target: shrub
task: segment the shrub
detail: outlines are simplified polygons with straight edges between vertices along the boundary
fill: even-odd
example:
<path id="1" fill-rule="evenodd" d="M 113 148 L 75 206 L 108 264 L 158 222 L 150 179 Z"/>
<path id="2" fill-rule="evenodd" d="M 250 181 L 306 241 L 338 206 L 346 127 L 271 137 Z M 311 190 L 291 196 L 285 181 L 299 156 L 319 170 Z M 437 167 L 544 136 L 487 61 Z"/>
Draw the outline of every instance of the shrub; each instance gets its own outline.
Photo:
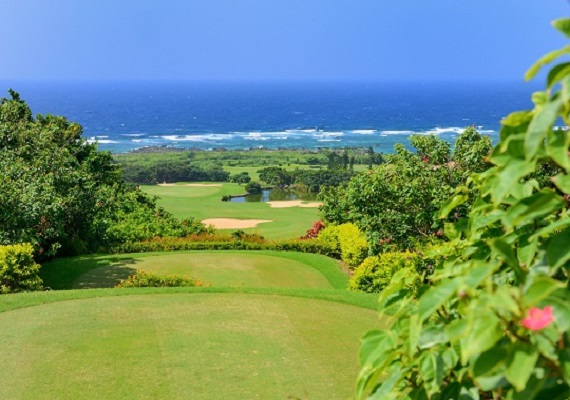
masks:
<path id="1" fill-rule="evenodd" d="M 342 260 L 351 267 L 356 267 L 368 256 L 368 247 L 365 235 L 359 230 L 357 226 L 351 223 L 341 224 L 343 225 L 330 226 L 322 230 L 319 236 L 321 240 L 335 250 L 340 252 Z"/>
<path id="2" fill-rule="evenodd" d="M 31 244 L 23 244 L 0 246 L 0 293 L 7 293 L 25 291 L 42 290 L 42 281 L 38 275 L 40 265 L 34 262 L 33 253 L 33 248 Z"/>
<path id="3" fill-rule="evenodd" d="M 355 269 L 354 274 L 349 283 L 349 290 L 358 290 L 368 292 L 381 292 L 390 282 L 395 273 L 401 270 L 408 271 L 404 273 L 408 282 L 410 282 L 406 288 L 414 292 L 416 291 L 421 282 L 421 277 L 418 271 L 422 265 L 422 257 L 416 253 L 404 252 L 392 252 L 382 254 L 378 256 L 372 256 L 367 258 Z"/>
<path id="4" fill-rule="evenodd" d="M 128 277 L 127 279 L 119 281 L 121 282 L 115 288 L 149 287 L 197 287 L 210 286 L 203 281 L 190 278 L 186 276 L 172 275 L 164 276 L 142 270 L 138 270 L 136 274 Z"/>
<path id="5" fill-rule="evenodd" d="M 125 243 L 111 248 L 110 252 L 116 254 L 147 252 L 157 252 L 187 250 L 262 250 L 295 251 L 306 253 L 320 254 L 337 258 L 339 257 L 339 253 L 333 249 L 328 244 L 318 240 L 301 240 L 297 239 L 273 241 L 260 241 L 255 237 L 252 242 L 247 242 L 248 238 L 242 238 L 242 240 L 237 240 L 229 235 L 215 234 L 217 235 L 195 235 L 184 238 L 157 238 L 147 241 L 131 243 Z"/>
<path id="6" fill-rule="evenodd" d="M 250 194 L 258 194 L 262 193 L 262 189 L 261 185 L 257 182 L 251 181 L 245 186 L 245 190 Z"/>

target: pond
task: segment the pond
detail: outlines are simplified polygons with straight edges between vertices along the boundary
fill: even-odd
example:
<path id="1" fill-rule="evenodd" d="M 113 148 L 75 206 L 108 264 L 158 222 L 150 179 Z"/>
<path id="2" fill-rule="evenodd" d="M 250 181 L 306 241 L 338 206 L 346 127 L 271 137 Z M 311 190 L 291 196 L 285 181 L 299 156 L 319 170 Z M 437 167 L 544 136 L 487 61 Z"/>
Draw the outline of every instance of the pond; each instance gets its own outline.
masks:
<path id="1" fill-rule="evenodd" d="M 255 195 L 250 195 L 243 197 L 237 197 L 231 198 L 230 202 L 242 203 L 247 202 L 258 202 L 281 201 L 294 200 L 315 201 L 317 198 L 317 193 L 310 193 L 297 191 L 293 189 L 272 189 L 268 190 L 263 190 L 261 194 Z"/>

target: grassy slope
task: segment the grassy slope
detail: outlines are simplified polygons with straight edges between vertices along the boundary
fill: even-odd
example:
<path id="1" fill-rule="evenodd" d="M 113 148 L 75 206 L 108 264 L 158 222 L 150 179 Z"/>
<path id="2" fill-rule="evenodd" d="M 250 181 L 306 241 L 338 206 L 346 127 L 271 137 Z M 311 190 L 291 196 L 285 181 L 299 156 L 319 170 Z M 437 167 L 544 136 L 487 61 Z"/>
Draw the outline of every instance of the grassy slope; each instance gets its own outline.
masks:
<path id="1" fill-rule="evenodd" d="M 347 278 L 341 271 L 336 261 L 325 256 L 290 252 L 262 251 L 189 251 L 170 253 L 149 253 L 118 255 L 84 256 L 58 259 L 44 265 L 40 271 L 45 285 L 53 289 L 89 288 L 98 287 L 113 287 L 121 280 L 134 273 L 138 269 L 157 272 L 161 274 L 176 274 L 187 275 L 203 280 L 215 286 L 325 288 L 345 289 L 347 285 Z"/>
<path id="2" fill-rule="evenodd" d="M 304 235 L 314 221 L 319 220 L 317 208 L 272 208 L 266 203 L 234 203 L 221 201 L 222 195 L 238 195 L 244 193 L 244 187 L 236 184 L 223 184 L 223 186 L 198 187 L 184 186 L 142 186 L 143 191 L 160 197 L 158 204 L 179 218 L 186 217 L 194 217 L 199 220 L 210 218 L 265 219 L 275 222 L 260 224 L 257 228 L 245 229 L 246 232 L 258 233 L 270 239 L 298 237 Z"/>
<path id="3" fill-rule="evenodd" d="M 379 325 L 375 312 L 331 302 L 282 296 L 229 293 L 225 294 L 196 293 L 189 295 L 168 291 L 169 295 L 150 294 L 143 290 L 144 296 L 94 297 L 81 300 L 72 300 L 0 313 L 0 365 L 4 366 L 0 379 L 0 399 L 103 399 L 146 398 L 175 399 L 181 398 L 204 399 L 222 398 L 243 399 L 286 398 L 291 395 L 300 398 L 323 399 L 344 399 L 351 395 L 357 368 L 358 339 L 366 330 Z M 124 292 L 110 289 L 61 292 L 65 295 L 84 293 Z M 28 294 L 11 296 L 25 300 Z"/>

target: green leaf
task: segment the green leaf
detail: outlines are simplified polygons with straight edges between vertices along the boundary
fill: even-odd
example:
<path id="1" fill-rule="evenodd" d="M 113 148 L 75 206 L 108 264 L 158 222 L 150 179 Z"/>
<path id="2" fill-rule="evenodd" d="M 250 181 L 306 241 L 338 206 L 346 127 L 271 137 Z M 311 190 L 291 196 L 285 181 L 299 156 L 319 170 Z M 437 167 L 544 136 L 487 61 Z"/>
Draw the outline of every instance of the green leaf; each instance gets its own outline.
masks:
<path id="1" fill-rule="evenodd" d="M 552 237 L 547 248 L 547 252 L 548 264 L 554 268 L 558 268 L 564 265 L 570 258 L 570 229 L 566 228 L 563 232 L 559 233 Z"/>
<path id="2" fill-rule="evenodd" d="M 468 322 L 464 319 L 459 319 L 449 322 L 446 328 L 447 334 L 449 341 L 454 342 L 460 339 L 465 336 L 468 332 Z"/>
<path id="3" fill-rule="evenodd" d="M 527 286 L 523 292 L 524 293 L 523 298 L 525 306 L 529 307 L 538 306 L 541 301 L 549 296 L 558 289 L 563 289 L 566 285 L 562 282 L 546 276 L 534 276 L 530 275 L 528 278 Z"/>
<path id="4" fill-rule="evenodd" d="M 506 242 L 504 238 L 498 238 L 493 242 L 491 246 L 495 254 L 504 261 L 506 262 L 509 267 L 511 267 L 520 283 L 524 280 L 525 273 L 520 266 L 518 261 L 515 256 L 514 251 L 512 246 Z"/>
<path id="5" fill-rule="evenodd" d="M 540 229 L 530 236 L 529 240 L 534 240 L 539 237 L 543 237 L 548 235 L 555 231 L 559 231 L 569 226 L 570 226 L 570 218 L 564 218 L 566 219 L 561 219 L 551 223 L 544 227 Z"/>
<path id="6" fill-rule="evenodd" d="M 445 282 L 428 290 L 419 300 L 418 307 L 418 311 L 422 322 L 429 318 L 433 313 L 450 299 L 455 293 L 455 292 L 461 283 L 458 279 Z"/>
<path id="7" fill-rule="evenodd" d="M 515 388 L 519 392 L 524 390 L 530 377 L 533 372 L 535 365 L 539 355 L 535 347 L 531 345 L 520 343 L 515 343 L 510 350 L 506 362 L 506 369 L 505 374 L 507 379 Z"/>
<path id="8" fill-rule="evenodd" d="M 418 347 L 421 349 L 425 349 L 430 348 L 438 344 L 448 342 L 448 338 L 445 329 L 444 325 L 439 325 L 428 328 L 422 331 L 418 343 Z"/>
<path id="9" fill-rule="evenodd" d="M 564 349 L 559 351 L 558 356 L 562 373 L 565 380 L 568 385 L 570 385 L 570 349 Z"/>
<path id="10" fill-rule="evenodd" d="M 533 235 L 529 234 L 525 234 L 520 236 L 517 248 L 517 257 L 520 264 L 524 268 L 530 268 L 533 264 L 534 259 L 536 255 L 538 246 L 538 239 Z"/>
<path id="11" fill-rule="evenodd" d="M 568 155 L 568 150 L 570 143 L 570 130 L 554 130 L 548 134 L 548 138 L 546 144 L 546 151 L 549 156 L 559 165 L 567 172 L 570 172 L 570 158 Z"/>
<path id="12" fill-rule="evenodd" d="M 565 174 L 561 173 L 553 177 L 552 180 L 554 183 L 563 193 L 570 194 L 570 174 Z"/>
<path id="13" fill-rule="evenodd" d="M 394 388 L 400 379 L 403 373 L 402 370 L 398 370 L 394 371 L 390 371 L 390 377 L 381 384 L 378 388 L 367 400 L 392 400 L 390 399 L 398 400 L 393 393 L 391 393 Z"/>
<path id="14" fill-rule="evenodd" d="M 409 352 L 410 356 L 413 356 L 417 350 L 417 348 L 420 337 L 422 326 L 421 322 L 419 318 L 418 314 L 412 314 L 409 319 Z"/>
<path id="15" fill-rule="evenodd" d="M 502 382 L 504 378 L 505 360 L 507 353 L 506 349 L 502 346 L 496 346 L 491 349 L 483 353 L 470 362 L 470 367 L 471 373 L 476 381 L 484 391 L 488 391 L 496 389 L 498 385 Z"/>
<path id="16" fill-rule="evenodd" d="M 561 81 L 564 77 L 570 74 L 570 61 L 565 63 L 559 64 L 555 66 L 549 71 L 547 79 L 547 88 L 550 89 L 556 84 Z"/>
<path id="17" fill-rule="evenodd" d="M 530 67 L 525 74 L 525 80 L 531 80 L 538 72 L 542 67 L 549 63 L 553 61 L 557 58 L 565 54 L 570 53 L 570 46 L 565 46 L 564 48 L 557 50 L 548 53 L 542 57 Z"/>
<path id="18" fill-rule="evenodd" d="M 433 351 L 423 353 L 419 361 L 419 370 L 423 380 L 424 380 L 424 387 L 427 391 L 428 395 L 432 395 L 438 392 L 443 382 L 443 360 L 438 352 Z"/>
<path id="19" fill-rule="evenodd" d="M 570 19 L 568 18 L 563 18 L 552 21 L 552 24 L 555 28 L 564 34 L 568 37 L 570 37 Z"/>
<path id="20" fill-rule="evenodd" d="M 468 335 L 461 340 L 461 353 L 462 363 L 466 364 L 472 357 L 492 348 L 502 337 L 503 333 L 498 319 L 493 313 L 480 311 L 483 313 L 479 315 L 472 315 L 468 330 Z"/>
<path id="21" fill-rule="evenodd" d="M 511 113 L 506 117 L 501 120 L 501 124 L 506 126 L 515 127 L 522 125 L 531 121 L 533 116 L 532 111 L 527 110 L 525 111 L 520 111 Z"/>
<path id="22" fill-rule="evenodd" d="M 561 209 L 565 203 L 561 197 L 553 191 L 545 189 L 533 195 L 522 199 L 512 206 L 503 217 L 503 222 L 508 229 L 510 229 L 532 222 L 536 219 L 548 215 L 557 210 Z"/>
<path id="23" fill-rule="evenodd" d="M 563 103 L 562 98 L 558 98 L 544 105 L 534 116 L 529 125 L 525 141 L 526 160 L 529 161 L 535 157 L 541 145 L 547 136 L 557 118 L 559 110 Z"/>
<path id="24" fill-rule="evenodd" d="M 552 306 L 553 310 L 554 317 L 554 321 L 561 331 L 566 331 L 570 330 L 570 303 L 567 297 L 565 298 L 561 298 L 556 296 L 552 296 L 548 298 L 548 305 Z"/>
<path id="25" fill-rule="evenodd" d="M 468 201 L 469 197 L 465 194 L 459 194 L 453 197 L 445 203 L 442 206 L 439 214 L 439 218 L 442 219 L 447 217 L 451 211 L 460 205 Z"/>

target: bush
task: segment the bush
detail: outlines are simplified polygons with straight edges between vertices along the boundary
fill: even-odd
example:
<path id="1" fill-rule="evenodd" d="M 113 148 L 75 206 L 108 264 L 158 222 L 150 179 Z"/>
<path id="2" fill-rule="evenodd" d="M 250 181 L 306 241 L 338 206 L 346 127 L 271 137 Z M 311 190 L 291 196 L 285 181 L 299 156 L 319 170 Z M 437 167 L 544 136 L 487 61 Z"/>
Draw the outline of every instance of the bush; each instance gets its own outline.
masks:
<path id="1" fill-rule="evenodd" d="M 149 272 L 138 270 L 136 274 L 120 281 L 116 288 L 148 287 L 197 287 L 210 286 L 203 281 L 190 278 L 186 276 L 173 275 L 163 276 Z"/>
<path id="2" fill-rule="evenodd" d="M 347 224 L 329 226 L 322 230 L 318 236 L 321 241 L 327 244 L 333 249 L 341 254 L 341 259 L 351 267 L 356 267 L 368 256 L 368 247 L 365 235 L 352 223 L 345 223 Z"/>
<path id="3" fill-rule="evenodd" d="M 320 254 L 337 258 L 339 257 L 339 253 L 333 249 L 328 244 L 318 240 L 301 240 L 297 239 L 274 241 L 260 241 L 258 237 L 253 238 L 243 237 L 239 241 L 229 235 L 223 234 L 217 234 L 215 235 L 194 235 L 184 238 L 157 238 L 147 241 L 131 243 L 125 243 L 111 248 L 110 252 L 116 254 L 147 252 L 157 252 L 187 250 L 262 250 L 295 251 L 306 253 Z"/>
<path id="4" fill-rule="evenodd" d="M 258 194 L 262 193 L 262 189 L 261 185 L 257 182 L 251 181 L 245 186 L 245 190 L 250 194 Z"/>
<path id="5" fill-rule="evenodd" d="M 42 290 L 42 281 L 38 275 L 40 265 L 34 262 L 33 253 L 33 248 L 30 243 L 23 244 L 0 246 L 0 293 L 7 293 L 24 291 Z"/>
<path id="6" fill-rule="evenodd" d="M 405 276 L 408 282 L 410 282 L 406 288 L 415 293 L 421 282 L 421 277 L 418 271 L 422 266 L 422 257 L 416 253 L 404 252 L 392 252 L 366 258 L 363 263 L 356 268 L 353 276 L 349 282 L 349 289 L 363 291 L 371 293 L 376 292 L 381 292 L 390 282 L 395 273 L 401 270 L 406 270 Z"/>

